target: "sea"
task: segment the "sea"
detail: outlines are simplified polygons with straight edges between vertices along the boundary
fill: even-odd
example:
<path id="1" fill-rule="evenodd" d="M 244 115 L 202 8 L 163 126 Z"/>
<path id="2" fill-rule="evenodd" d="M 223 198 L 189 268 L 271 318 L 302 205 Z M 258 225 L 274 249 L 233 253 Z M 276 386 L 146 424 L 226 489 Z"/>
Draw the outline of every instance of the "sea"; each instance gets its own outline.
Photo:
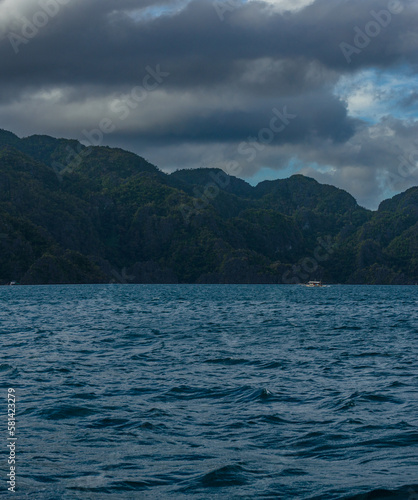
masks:
<path id="1" fill-rule="evenodd" d="M 111 285 L 0 287 L 0 419 L 1 466 L 0 497 L 41 500 L 186 499 L 418 499 L 418 286 L 334 286 L 314 288 L 293 285 Z M 15 411 L 16 432 L 11 440 L 8 418 L 8 393 L 16 394 Z M 15 492 L 8 491 L 10 468 L 10 441 L 16 444 Z"/>

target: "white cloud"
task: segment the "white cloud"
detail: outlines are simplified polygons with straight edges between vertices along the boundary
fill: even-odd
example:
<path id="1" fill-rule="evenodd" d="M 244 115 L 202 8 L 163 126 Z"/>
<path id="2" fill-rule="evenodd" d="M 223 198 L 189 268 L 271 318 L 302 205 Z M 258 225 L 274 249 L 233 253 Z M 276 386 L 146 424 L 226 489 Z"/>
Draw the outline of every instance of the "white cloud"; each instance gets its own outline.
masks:
<path id="1" fill-rule="evenodd" d="M 307 6 L 312 4 L 316 0 L 263 0 L 264 2 L 272 5 L 276 9 L 281 12 L 288 11 L 295 11 L 300 10 Z"/>
<path id="2" fill-rule="evenodd" d="M 344 100 L 347 104 L 348 113 L 352 116 L 376 123 L 385 116 L 390 115 L 399 118 L 403 118 L 407 115 L 406 111 L 398 104 L 410 94 L 411 90 L 416 88 L 418 84 L 418 77 L 405 71 L 383 73 L 379 70 L 371 69 L 358 72 L 352 75 L 348 75 L 341 77 L 334 89 L 334 93 Z M 416 109 L 411 111 L 408 115 L 413 118 L 417 118 L 417 114 Z"/>

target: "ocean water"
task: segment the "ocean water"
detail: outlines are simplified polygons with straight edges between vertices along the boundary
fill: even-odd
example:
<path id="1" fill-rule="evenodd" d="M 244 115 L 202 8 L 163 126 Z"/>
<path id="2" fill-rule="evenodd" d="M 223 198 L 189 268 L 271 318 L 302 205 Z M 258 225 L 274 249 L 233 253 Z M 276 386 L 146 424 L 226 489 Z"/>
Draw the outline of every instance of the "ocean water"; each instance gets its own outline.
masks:
<path id="1" fill-rule="evenodd" d="M 418 287 L 338 286 L 316 289 L 297 286 L 161 285 L 99 285 L 89 286 L 0 287 L 1 389 L 4 397 L 0 398 L 1 432 L 1 469 L 0 496 L 36 499 L 230 499 L 238 498 L 291 499 L 418 499 Z M 17 390 L 17 494 L 7 492 L 7 388 Z"/>

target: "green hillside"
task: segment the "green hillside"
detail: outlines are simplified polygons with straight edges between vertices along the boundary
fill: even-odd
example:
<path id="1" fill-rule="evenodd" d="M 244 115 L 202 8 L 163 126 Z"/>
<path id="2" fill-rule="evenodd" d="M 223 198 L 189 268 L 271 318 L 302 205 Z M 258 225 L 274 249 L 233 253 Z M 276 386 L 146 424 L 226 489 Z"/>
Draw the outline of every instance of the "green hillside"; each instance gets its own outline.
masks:
<path id="1" fill-rule="evenodd" d="M 135 154 L 105 147 L 84 147 L 78 141 L 39 136 L 22 139 L 9 132 L 0 130 L 0 284 L 16 281 L 25 284 L 78 283 L 296 283 L 318 278 L 331 283 L 418 283 L 418 187 L 384 202 L 375 213 L 359 207 L 353 197 L 344 191 L 300 175 L 283 180 L 265 181 L 254 187 L 217 169 L 182 170 L 168 175 Z"/>

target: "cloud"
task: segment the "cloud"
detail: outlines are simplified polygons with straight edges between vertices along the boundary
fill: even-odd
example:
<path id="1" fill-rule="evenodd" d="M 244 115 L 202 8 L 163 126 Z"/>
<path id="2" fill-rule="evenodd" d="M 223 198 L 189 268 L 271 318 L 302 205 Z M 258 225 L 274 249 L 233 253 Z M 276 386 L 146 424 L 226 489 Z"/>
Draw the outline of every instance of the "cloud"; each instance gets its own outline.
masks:
<path id="1" fill-rule="evenodd" d="M 397 169 L 397 148 L 408 148 L 403 135 L 415 131 L 418 48 L 418 6 L 414 0 L 404 0 L 387 16 L 389 3 L 373 0 L 241 1 L 225 0 L 227 8 L 221 21 L 212 0 L 173 1 L 131 0 L 48 1 L 43 4 L 24 0 L 1 0 L 0 5 L 0 28 L 3 34 L 0 46 L 2 69 L 0 76 L 0 126 L 21 134 L 41 133 L 86 139 L 84 132 L 99 128 L 104 119 L 112 121 L 111 133 L 103 133 L 103 143 L 133 150 L 167 170 L 183 167 L 206 166 L 234 160 L 242 164 L 242 174 L 251 177 L 263 169 L 303 171 L 345 187 L 364 204 L 375 205 L 389 190 L 398 191 L 416 181 L 414 174 L 387 185 L 387 173 Z M 269 127 L 274 111 L 286 109 L 297 117 L 280 133 L 274 133 L 269 143 L 261 142 L 263 130 Z M 252 161 L 240 153 L 240 145 L 256 140 L 257 154 Z M 56 6 L 43 26 L 36 26 L 37 15 L 46 4 Z M 348 63 L 343 43 L 355 47 Z M 149 80 L 150 70 L 165 77 Z M 355 38 L 361 31 L 367 39 Z"/>
<path id="2" fill-rule="evenodd" d="M 263 0 L 267 3 L 275 7 L 279 11 L 283 12 L 290 11 L 295 11 L 300 10 L 313 3 L 314 3 L 314 0 Z"/>

